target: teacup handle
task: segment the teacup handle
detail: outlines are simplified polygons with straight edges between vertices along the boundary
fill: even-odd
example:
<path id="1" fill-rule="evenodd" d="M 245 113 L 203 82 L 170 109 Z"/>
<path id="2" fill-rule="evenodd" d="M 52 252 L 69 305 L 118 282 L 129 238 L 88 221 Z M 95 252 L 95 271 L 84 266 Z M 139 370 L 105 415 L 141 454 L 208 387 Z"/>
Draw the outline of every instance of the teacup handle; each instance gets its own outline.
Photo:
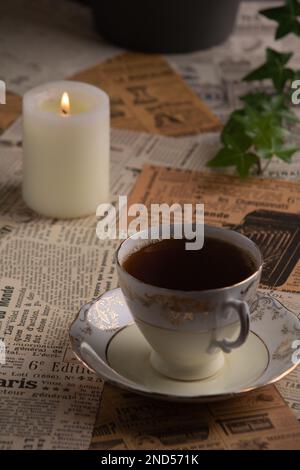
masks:
<path id="1" fill-rule="evenodd" d="M 217 342 L 218 346 L 226 353 L 229 353 L 232 349 L 240 347 L 246 340 L 249 333 L 250 327 L 250 316 L 249 307 L 247 302 L 235 299 L 231 299 L 224 304 L 225 309 L 234 308 L 238 315 L 240 323 L 240 332 L 238 336 L 235 340 L 231 341 L 225 338 Z"/>

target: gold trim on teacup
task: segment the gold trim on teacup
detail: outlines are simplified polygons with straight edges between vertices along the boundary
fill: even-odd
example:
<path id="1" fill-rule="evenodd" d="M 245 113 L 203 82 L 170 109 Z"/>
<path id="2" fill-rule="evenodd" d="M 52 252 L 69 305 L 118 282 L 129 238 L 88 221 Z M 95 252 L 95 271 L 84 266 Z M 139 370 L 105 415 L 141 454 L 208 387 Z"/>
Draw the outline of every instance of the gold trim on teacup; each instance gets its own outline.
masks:
<path id="1" fill-rule="evenodd" d="M 141 323 L 147 326 L 149 326 L 155 329 L 174 332 L 181 332 L 187 334 L 193 334 L 198 335 L 202 333 L 213 332 L 214 332 L 220 329 L 224 328 L 224 326 L 219 327 L 215 327 L 204 329 L 200 329 L 194 330 L 196 329 L 190 330 L 175 330 L 170 327 L 158 326 L 157 324 L 153 324 L 149 323 L 146 321 L 139 318 L 135 318 L 133 323 Z M 231 323 L 226 325 L 225 327 L 230 326 L 237 324 L 239 324 L 239 320 L 237 319 Z"/>
<path id="2" fill-rule="evenodd" d="M 182 296 L 178 296 L 176 293 L 172 294 L 150 294 L 146 293 L 142 295 L 139 294 L 130 287 L 126 281 L 122 280 L 121 282 L 122 286 L 121 289 L 123 293 L 124 297 L 128 297 L 132 301 L 138 301 L 142 306 L 147 308 L 158 302 L 161 307 L 168 309 L 173 312 L 183 313 L 202 314 L 209 313 L 215 309 L 217 304 L 214 300 L 205 300 L 190 298 Z"/>

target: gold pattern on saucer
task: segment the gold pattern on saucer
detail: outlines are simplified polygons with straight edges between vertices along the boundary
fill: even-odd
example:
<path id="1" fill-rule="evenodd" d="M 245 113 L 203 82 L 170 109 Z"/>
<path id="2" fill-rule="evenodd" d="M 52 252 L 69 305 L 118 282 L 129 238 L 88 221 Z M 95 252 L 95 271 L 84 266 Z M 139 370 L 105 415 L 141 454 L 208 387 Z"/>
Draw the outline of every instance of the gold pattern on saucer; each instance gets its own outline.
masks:
<path id="1" fill-rule="evenodd" d="M 272 355 L 272 359 L 277 360 L 281 360 L 292 357 L 293 350 L 291 347 L 292 339 L 290 338 L 285 338 L 279 345 L 273 353 Z"/>
<path id="2" fill-rule="evenodd" d="M 299 366 L 299 362 L 293 364 L 291 360 L 292 346 L 294 340 L 299 339 L 300 325 L 300 319 L 292 312 L 267 293 L 258 293 L 253 312 L 255 316 L 255 309 L 263 315 L 256 315 L 256 320 L 252 325 L 252 337 L 256 336 L 264 346 L 267 353 L 265 368 L 246 385 L 233 387 L 230 391 L 215 390 L 213 394 L 199 391 L 187 396 L 179 391 L 171 394 L 167 391 L 156 391 L 149 387 L 149 382 L 141 387 L 137 381 L 129 381 L 117 373 L 108 361 L 107 351 L 113 339 L 122 331 L 126 330 L 129 325 L 133 328 L 132 318 L 128 314 L 128 310 L 119 289 L 116 289 L 82 307 L 70 328 L 70 335 L 73 351 L 81 363 L 113 385 L 118 385 L 127 390 L 154 398 L 183 402 L 209 402 L 237 396 L 266 385 L 277 382 Z M 82 353 L 81 346 L 84 342 L 90 345 L 99 357 L 96 369 L 95 362 L 91 363 Z M 98 315 L 99 309 L 101 319 L 96 327 L 90 320 Z M 95 309 L 95 304 L 108 301 L 109 307 Z M 110 331 L 106 328 L 110 328 L 115 324 L 117 318 L 120 324 L 119 328 Z M 260 354 L 254 346 L 253 355 L 258 354 L 257 361 L 261 360 Z M 247 366 L 249 354 L 247 354 L 246 365 L 243 370 L 248 370 Z M 178 312 L 174 312 L 175 316 L 170 319 L 176 321 Z M 111 315 L 111 309 L 116 309 L 116 315 Z M 87 329 L 92 331 L 92 336 L 86 333 Z M 90 310 L 95 310 L 91 318 Z M 192 312 L 188 312 L 187 319 Z"/>
<path id="3" fill-rule="evenodd" d="M 124 302 L 121 298 L 111 294 L 112 295 L 107 295 L 103 298 L 98 299 L 98 301 L 94 303 L 92 307 L 88 313 L 88 322 L 92 324 L 95 327 L 99 329 L 111 332 L 119 328 L 120 327 L 119 316 L 116 307 L 119 306 L 124 306 Z"/>

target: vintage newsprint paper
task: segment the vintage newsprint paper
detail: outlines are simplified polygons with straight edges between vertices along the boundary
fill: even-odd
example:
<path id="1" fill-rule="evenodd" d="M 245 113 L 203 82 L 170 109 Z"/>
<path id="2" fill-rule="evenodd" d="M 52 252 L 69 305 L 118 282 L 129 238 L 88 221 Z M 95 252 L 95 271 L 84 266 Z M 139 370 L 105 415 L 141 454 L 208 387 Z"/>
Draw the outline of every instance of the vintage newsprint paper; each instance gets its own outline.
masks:
<path id="1" fill-rule="evenodd" d="M 124 53 L 74 75 L 71 79 L 89 83 L 99 87 L 106 91 L 110 97 L 112 127 L 172 136 L 179 136 L 219 130 L 221 125 L 219 120 L 184 81 L 162 56 L 128 53 Z M 19 116 L 21 109 L 21 97 L 11 91 L 7 96 L 8 107 L 5 107 L 5 112 L 0 110 L 0 131 L 5 129 Z"/>
<path id="2" fill-rule="evenodd" d="M 300 425 L 291 411 L 287 408 L 275 387 L 269 386 L 232 400 L 209 404 L 188 404 L 166 403 L 131 394 L 113 387 L 106 385 L 104 390 L 91 444 L 91 449 L 147 449 L 205 450 L 210 449 L 255 449 L 259 450 L 276 449 L 300 449 Z"/>
<path id="3" fill-rule="evenodd" d="M 113 261 L 117 241 L 98 241 L 95 236 L 96 218 L 92 217 L 70 221 L 45 219 L 36 215 L 24 205 L 20 192 L 21 172 L 20 123 L 16 122 L 0 139 L 2 172 L 1 177 L 1 255 L 3 275 L 14 283 L 33 292 L 42 303 L 48 306 L 52 319 L 57 314 L 64 326 L 61 330 L 67 339 L 67 329 L 80 305 L 117 284 Z M 182 200 L 182 187 L 188 203 L 204 200 L 208 210 L 206 214 L 210 223 L 237 227 L 247 222 L 251 229 L 253 212 L 263 207 L 264 211 L 277 211 L 288 215 L 299 212 L 299 183 L 277 180 L 266 180 L 261 186 L 261 180 L 251 179 L 241 183 L 239 179 L 219 172 L 199 173 L 195 169 L 204 169 L 205 162 L 216 149 L 218 135 L 210 134 L 181 139 L 113 129 L 111 149 L 112 177 L 112 198 L 117 199 L 119 194 L 127 194 L 137 180 L 132 196 L 147 203 L 155 197 L 171 203 L 171 195 L 177 200 Z M 135 443 L 129 443 L 114 422 L 107 402 L 111 402 L 110 391 L 105 389 L 103 403 L 95 429 L 92 448 L 134 448 Z M 294 411 L 299 411 L 299 380 L 298 375 L 280 383 L 280 391 Z M 86 444 L 91 433 L 102 386 L 99 381 L 94 384 L 98 392 L 90 396 L 87 413 L 90 417 L 90 427 L 86 426 L 87 441 L 82 440 L 82 447 Z M 273 445 L 288 447 L 297 446 L 297 435 L 294 431 L 289 434 L 285 430 L 283 442 L 271 433 L 268 438 Z M 55 361 L 65 367 L 74 361 L 66 340 L 62 353 L 56 351 Z M 276 288 L 277 293 L 287 295 L 280 286 L 274 286 L 275 269 L 265 284 L 269 289 Z M 294 303 L 298 297 L 291 287 L 288 299 L 289 308 L 299 312 L 299 306 Z M 59 445 L 78 448 L 77 433 L 74 425 L 74 441 L 71 436 L 66 444 L 63 440 Z M 52 374 L 53 362 L 46 360 L 44 366 L 48 376 Z M 81 383 L 83 374 L 74 372 L 73 380 L 75 384 Z M 25 357 L 23 348 L 21 357 L 25 364 L 30 360 L 31 349 Z M 15 439 L 6 431 L 6 447 Z M 283 176 L 282 171 L 288 174 L 289 165 L 281 165 L 281 172 L 277 176 Z M 48 440 L 44 448 L 55 447 L 58 442 Z M 65 376 L 60 375 L 61 385 L 67 388 Z M 147 165 L 141 173 L 144 164 L 153 162 L 157 165 L 161 160 L 162 166 Z M 255 433 L 256 445 L 272 445 L 262 443 Z M 284 218 L 279 225 L 278 233 L 286 225 Z M 66 419 L 67 424 L 73 421 L 74 417 L 71 413 Z M 124 394 L 133 401 L 140 399 L 130 394 Z M 281 400 L 280 416 L 284 416 L 284 406 Z M 23 365 L 22 373 L 32 374 Z M 245 444 L 254 446 L 253 442 L 247 438 Z M 76 425 L 79 429 L 83 420 L 79 418 Z M 294 226 L 288 218 L 289 231 Z M 290 284 L 292 278 L 290 273 L 286 282 Z M 277 429 L 273 421 L 269 429 Z M 59 421 L 59 411 L 64 407 L 58 407 L 57 416 Z M 16 428 L 22 440 L 22 431 Z M 41 335 L 35 330 L 33 337 Z M 165 432 L 172 434 L 170 426 Z M 34 448 L 41 444 L 35 441 Z M 11 411 L 14 402 L 11 397 Z M 111 435 L 110 428 L 116 429 Z M 294 261 L 288 266 L 290 271 Z M 145 200 L 145 188 L 148 196 Z M 254 428 L 258 433 L 258 424 Z M 261 220 L 254 218 L 255 223 Z"/>
<path id="4" fill-rule="evenodd" d="M 262 9 L 278 5 L 278 1 L 268 1 L 250 2 L 244 1 L 240 3 L 234 32 L 224 43 L 211 49 L 188 54 L 168 56 L 168 60 L 174 69 L 178 72 L 197 94 L 223 122 L 227 119 L 229 113 L 241 105 L 239 97 L 254 89 L 253 84 L 242 81 L 242 77 L 264 62 L 266 48 L 270 47 L 278 51 L 293 51 L 292 66 L 296 68 L 300 67 L 300 59 L 299 38 L 291 33 L 281 40 L 275 40 L 275 32 L 277 25 L 276 21 L 271 21 L 257 12 Z M 255 84 L 255 89 L 259 88 L 268 92 L 271 88 L 268 79 Z"/>
<path id="5" fill-rule="evenodd" d="M 45 219 L 33 213 L 23 203 L 20 190 L 21 176 L 21 150 L 9 144 L 1 153 L 0 194 L 0 245 L 1 267 L 0 294 L 0 338 L 5 344 L 5 360 L 0 363 L 1 376 L 0 381 L 1 410 L 0 415 L 0 449 L 85 449 L 89 445 L 103 384 L 100 380 L 80 365 L 71 352 L 68 336 L 69 327 L 81 305 L 91 298 L 116 285 L 116 279 L 113 267 L 113 257 L 116 241 L 108 241 L 100 245 L 95 234 L 95 217 L 70 221 Z"/>
<path id="6" fill-rule="evenodd" d="M 112 125 L 111 148 L 111 190 L 113 199 L 130 192 L 145 163 L 192 171 L 205 169 L 205 162 L 215 154 L 219 146 L 218 119 L 224 121 L 230 111 L 239 105 L 239 96 L 248 90 L 249 85 L 241 82 L 241 76 L 263 61 L 265 46 L 295 50 L 295 64 L 300 64 L 298 49 L 291 36 L 275 44 L 272 38 L 275 24 L 257 15 L 257 10 L 265 6 L 263 2 L 241 2 L 235 33 L 222 45 L 211 50 L 187 55 L 149 58 L 139 55 L 121 55 L 107 62 L 102 61 L 120 54 L 121 50 L 100 43 L 90 26 L 89 13 L 82 5 L 56 0 L 30 1 L 23 4 L 13 1 L 1 4 L 0 26 L 6 41 L 0 41 L 1 76 L 14 93 L 8 93 L 6 106 L 0 106 L 0 134 L 20 115 L 21 103 L 19 95 L 40 83 L 70 77 L 103 86 L 112 96 Z M 95 238 L 96 217 L 69 221 L 47 219 L 37 216 L 24 205 L 20 192 L 21 174 L 21 127 L 18 119 L 0 138 L 1 165 L 0 180 L 0 222 L 1 288 L 5 296 L 0 329 L 0 339 L 7 336 L 7 367 L 0 364 L 1 423 L 0 448 L 88 448 L 102 387 L 101 381 L 82 371 L 73 357 L 67 342 L 68 327 L 80 305 L 110 288 L 115 287 L 117 282 L 113 262 L 116 241 L 101 242 Z M 182 408 L 179 422 L 174 417 L 177 408 L 154 402 L 105 386 L 102 403 L 94 431 L 93 448 L 120 449 L 153 446 L 228 448 L 297 448 L 299 441 L 299 428 L 273 386 L 237 400 L 207 408 Z M 251 185 L 236 210 L 234 194 L 227 194 L 230 185 L 218 186 L 229 201 L 210 200 L 217 210 L 209 215 L 212 223 L 239 226 L 246 230 L 256 225 L 260 230 L 263 220 L 275 227 L 279 241 L 291 241 L 299 208 L 293 200 L 285 201 L 286 188 L 280 181 L 277 191 L 280 197 L 264 200 L 272 191 L 257 181 L 256 189 Z M 299 314 L 297 286 L 298 267 L 293 255 L 282 275 L 271 262 L 265 285 L 292 310 Z M 297 370 L 279 383 L 277 388 L 300 419 L 299 374 Z M 290 180 L 300 180 L 300 156 L 298 152 L 290 166 L 274 159 L 268 169 L 267 176 Z M 31 9 L 35 16 L 30 18 L 30 28 L 23 28 L 24 18 L 28 18 Z M 233 206 L 232 218 L 224 219 L 222 213 L 230 210 L 230 202 Z M 154 426 L 148 416 L 158 416 L 159 426 Z M 34 361 L 39 361 L 40 377 L 36 376 Z M 57 43 L 59 37 L 60 48 L 49 49 L 47 45 Z M 272 211 L 282 213 L 275 223 Z M 154 67 L 156 75 L 150 78 L 149 67 Z M 189 91 L 179 75 L 190 85 L 194 92 Z M 284 253 L 288 253 L 292 246 L 287 244 Z M 54 22 L 52 13 L 54 7 L 57 14 Z M 12 54 L 10 47 L 18 43 Z M 21 418 L 17 422 L 15 409 Z M 43 21 L 43 35 L 39 26 Z M 170 111 L 177 118 L 172 121 Z M 17 356 L 12 352 L 19 347 Z M 199 133 L 190 137 L 182 136 Z"/>
<path id="7" fill-rule="evenodd" d="M 124 53 L 105 62 L 73 76 L 74 79 L 99 86 L 109 94 L 111 101 L 111 114 L 112 128 L 122 128 L 165 135 L 176 136 L 195 134 L 202 132 L 214 131 L 221 128 L 219 120 L 186 84 L 178 74 L 173 70 L 165 59 L 158 55 L 149 55 L 133 53 Z"/>
<path id="8" fill-rule="evenodd" d="M 1 277 L 0 284 L 0 336 L 5 343 L 5 358 L 2 353 L 0 388 L 0 449 L 85 449 L 89 444 L 101 387 L 101 381 L 87 369 L 74 360 L 68 346 L 68 324 L 72 319 L 72 312 L 56 308 L 42 301 L 28 285 L 16 279 Z"/>

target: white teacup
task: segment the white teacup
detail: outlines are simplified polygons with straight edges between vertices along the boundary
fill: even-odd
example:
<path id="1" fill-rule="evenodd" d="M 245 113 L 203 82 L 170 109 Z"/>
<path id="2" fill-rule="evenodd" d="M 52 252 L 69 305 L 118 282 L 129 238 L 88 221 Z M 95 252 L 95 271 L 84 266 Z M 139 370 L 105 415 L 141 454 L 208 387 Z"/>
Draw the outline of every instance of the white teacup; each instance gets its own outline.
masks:
<path id="1" fill-rule="evenodd" d="M 206 378 L 215 374 L 221 369 L 224 363 L 224 353 L 229 353 L 234 348 L 238 348 L 246 341 L 249 331 L 249 304 L 254 298 L 260 279 L 262 268 L 262 257 L 259 249 L 251 240 L 237 232 L 205 225 L 205 235 L 225 241 L 238 247 L 250 255 L 256 266 L 255 272 L 249 277 L 234 285 L 226 287 L 207 290 L 189 291 L 168 289 L 144 283 L 131 275 L 124 269 L 123 264 L 130 254 L 140 249 L 151 242 L 150 227 L 148 231 L 149 239 L 145 240 L 145 232 L 139 232 L 130 237 L 121 244 L 117 251 L 117 267 L 119 283 L 129 308 L 135 320 L 136 324 L 152 348 L 150 359 L 152 366 L 161 373 L 172 378 L 182 380 L 193 380 Z M 156 235 L 152 237 L 156 239 L 161 231 L 161 227 L 156 227 Z"/>

